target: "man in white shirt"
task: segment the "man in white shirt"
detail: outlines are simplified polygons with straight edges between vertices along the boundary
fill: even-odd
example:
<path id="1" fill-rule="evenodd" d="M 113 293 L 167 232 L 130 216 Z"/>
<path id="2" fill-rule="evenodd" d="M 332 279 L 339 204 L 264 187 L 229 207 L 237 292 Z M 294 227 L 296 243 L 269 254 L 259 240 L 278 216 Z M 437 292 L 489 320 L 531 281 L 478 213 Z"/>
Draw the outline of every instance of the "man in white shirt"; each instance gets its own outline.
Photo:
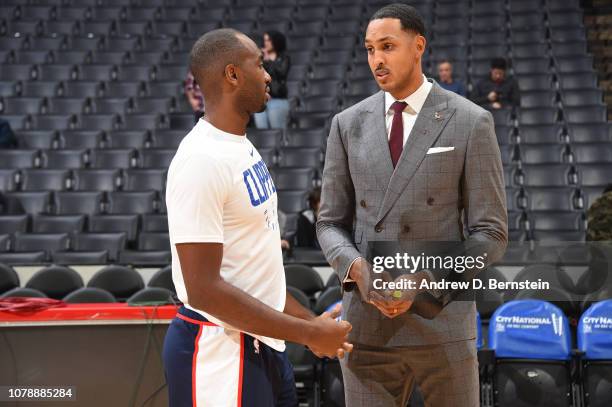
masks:
<path id="1" fill-rule="evenodd" d="M 191 53 L 190 68 L 207 101 L 206 114 L 182 141 L 169 168 L 166 192 L 172 259 L 173 280 L 182 304 L 166 335 L 163 356 L 169 391 L 170 406 L 296 406 L 297 402 L 291 367 L 286 355 L 284 340 L 305 344 L 318 356 L 341 357 L 353 347 L 346 340 L 351 324 L 334 321 L 337 312 L 316 317 L 286 293 L 277 211 L 277 193 L 269 172 L 259 153 L 246 136 L 246 127 L 251 114 L 262 111 L 270 98 L 268 86 L 270 77 L 263 67 L 261 52 L 254 42 L 243 34 L 231 29 L 222 29 L 209 32 L 196 41 Z"/>
<path id="2" fill-rule="evenodd" d="M 378 292 L 373 288 L 367 257 L 375 242 L 393 242 L 411 247 L 417 244 L 447 242 L 483 242 L 490 246 L 487 261 L 493 262 L 502 257 L 507 241 L 507 218 L 503 171 L 491 114 L 468 100 L 448 91 L 423 76 L 421 62 L 426 43 L 424 21 L 414 8 L 405 4 L 391 4 L 375 12 L 366 29 L 365 44 L 369 65 L 381 91 L 334 116 L 330 127 L 322 183 L 321 206 L 317 223 L 318 240 L 327 259 L 338 275 L 343 287 L 343 317 L 353 325 L 349 338 L 354 345 L 353 352 L 341 361 L 347 405 L 352 407 L 405 406 L 417 383 L 428 407 L 475 407 L 479 405 L 479 383 L 475 339 L 476 312 L 473 297 L 459 290 L 396 290 L 392 293 Z M 415 278 L 439 281 L 437 272 L 414 273 Z M 397 278 L 412 279 L 411 274 Z"/>

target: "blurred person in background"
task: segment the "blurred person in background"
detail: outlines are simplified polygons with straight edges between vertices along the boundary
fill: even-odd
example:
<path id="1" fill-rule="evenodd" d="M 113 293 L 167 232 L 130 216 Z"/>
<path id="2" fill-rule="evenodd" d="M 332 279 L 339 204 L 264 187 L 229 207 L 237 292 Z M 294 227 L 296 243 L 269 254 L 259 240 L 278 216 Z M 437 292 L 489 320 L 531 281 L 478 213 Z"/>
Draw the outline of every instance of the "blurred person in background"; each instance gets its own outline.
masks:
<path id="1" fill-rule="evenodd" d="M 317 187 L 311 191 L 308 198 L 309 208 L 301 212 L 298 220 L 296 237 L 297 241 L 296 246 L 301 247 L 320 248 L 316 234 L 316 222 L 318 217 L 321 197 L 321 188 Z"/>
<path id="2" fill-rule="evenodd" d="M 0 119 L 0 148 L 12 148 L 17 146 L 17 141 L 9 122 L 1 118 Z"/>
<path id="3" fill-rule="evenodd" d="M 588 221 L 586 241 L 612 241 L 612 182 L 605 189 L 602 195 L 594 201 L 587 211 L 587 223 Z"/>
<path id="4" fill-rule="evenodd" d="M 185 81 L 184 86 L 184 92 L 187 99 L 194 113 L 196 123 L 204 114 L 205 109 L 204 106 L 204 98 L 202 92 L 193 75 L 191 72 L 189 72 Z"/>
<path id="5" fill-rule="evenodd" d="M 442 60 L 438 65 L 438 69 L 439 85 L 443 88 L 458 94 L 464 97 L 466 96 L 465 85 L 460 81 L 453 79 L 453 66 L 449 60 Z"/>
<path id="6" fill-rule="evenodd" d="M 474 89 L 473 100 L 476 103 L 489 110 L 510 107 L 518 107 L 520 103 L 520 92 L 517 82 L 512 78 L 506 76 L 507 64 L 505 59 L 501 58 L 494 58 L 491 62 L 490 76 L 477 83 Z"/>
<path id="7" fill-rule="evenodd" d="M 285 54 L 286 46 L 286 40 L 283 34 L 277 31 L 269 30 L 263 34 L 263 66 L 272 78 L 270 85 L 270 94 L 272 98 L 268 103 L 265 111 L 254 114 L 255 125 L 258 129 L 281 128 L 285 128 L 289 111 L 289 103 L 287 97 L 287 88 L 286 83 L 287 77 L 290 67 L 290 61 L 289 56 Z"/>

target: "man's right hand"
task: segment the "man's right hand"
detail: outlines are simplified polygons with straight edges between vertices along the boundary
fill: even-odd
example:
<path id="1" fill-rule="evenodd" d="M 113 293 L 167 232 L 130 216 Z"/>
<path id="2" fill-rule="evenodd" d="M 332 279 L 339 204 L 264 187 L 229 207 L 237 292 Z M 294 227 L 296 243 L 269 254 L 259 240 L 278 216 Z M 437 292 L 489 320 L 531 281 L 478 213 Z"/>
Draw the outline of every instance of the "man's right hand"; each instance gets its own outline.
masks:
<path id="1" fill-rule="evenodd" d="M 489 101 L 491 102 L 495 102 L 497 99 L 497 93 L 495 91 L 491 91 L 487 96 Z"/>
<path id="2" fill-rule="evenodd" d="M 330 313 L 326 312 L 311 320 L 312 326 L 312 333 L 307 341 L 306 345 L 313 353 L 319 357 L 327 357 L 332 358 L 337 357 L 342 358 L 344 354 L 352 351 L 353 345 L 348 342 L 348 334 L 352 328 L 351 324 L 345 320 L 339 322 L 335 320 L 340 314 L 339 308 L 336 309 Z"/>

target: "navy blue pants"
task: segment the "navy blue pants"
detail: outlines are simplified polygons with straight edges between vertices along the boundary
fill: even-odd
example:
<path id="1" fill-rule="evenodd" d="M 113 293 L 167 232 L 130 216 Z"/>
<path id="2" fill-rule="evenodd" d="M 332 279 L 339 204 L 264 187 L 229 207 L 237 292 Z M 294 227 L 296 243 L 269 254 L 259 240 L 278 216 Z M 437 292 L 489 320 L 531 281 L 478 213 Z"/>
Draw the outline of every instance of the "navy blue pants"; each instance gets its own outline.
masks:
<path id="1" fill-rule="evenodd" d="M 211 323 L 198 313 L 181 306 L 176 317 L 171 323 L 165 338 L 163 353 L 163 359 L 168 387 L 170 407 L 204 406 L 217 407 L 235 406 L 248 407 L 294 407 L 298 405 L 292 366 L 287 357 L 286 352 L 279 352 L 250 336 L 241 332 L 229 330 Z"/>

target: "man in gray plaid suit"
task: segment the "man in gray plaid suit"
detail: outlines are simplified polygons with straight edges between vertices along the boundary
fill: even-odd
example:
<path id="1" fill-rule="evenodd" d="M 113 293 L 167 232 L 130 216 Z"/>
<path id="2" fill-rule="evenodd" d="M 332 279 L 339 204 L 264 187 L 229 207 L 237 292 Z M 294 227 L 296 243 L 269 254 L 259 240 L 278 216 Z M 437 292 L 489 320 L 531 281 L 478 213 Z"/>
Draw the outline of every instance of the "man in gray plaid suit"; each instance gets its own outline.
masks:
<path id="1" fill-rule="evenodd" d="M 464 98 L 442 89 L 435 81 L 426 79 L 421 71 L 421 57 L 425 49 L 424 22 L 414 8 L 403 4 L 393 4 L 376 11 L 368 25 L 365 41 L 369 64 L 381 91 L 336 115 L 332 120 L 323 175 L 322 198 L 317 227 L 318 239 L 327 259 L 340 278 L 343 289 L 343 315 L 354 327 L 349 337 L 355 350 L 341 361 L 347 406 L 405 406 L 416 383 L 422 392 L 427 406 L 475 407 L 479 405 L 478 364 L 476 354 L 475 304 L 472 298 L 437 290 L 424 290 L 425 296 L 390 298 L 370 290 L 365 258 L 368 242 L 381 241 L 412 242 L 435 241 L 463 241 L 489 244 L 488 264 L 502 257 L 507 243 L 507 217 L 502 164 L 491 114 Z"/>

